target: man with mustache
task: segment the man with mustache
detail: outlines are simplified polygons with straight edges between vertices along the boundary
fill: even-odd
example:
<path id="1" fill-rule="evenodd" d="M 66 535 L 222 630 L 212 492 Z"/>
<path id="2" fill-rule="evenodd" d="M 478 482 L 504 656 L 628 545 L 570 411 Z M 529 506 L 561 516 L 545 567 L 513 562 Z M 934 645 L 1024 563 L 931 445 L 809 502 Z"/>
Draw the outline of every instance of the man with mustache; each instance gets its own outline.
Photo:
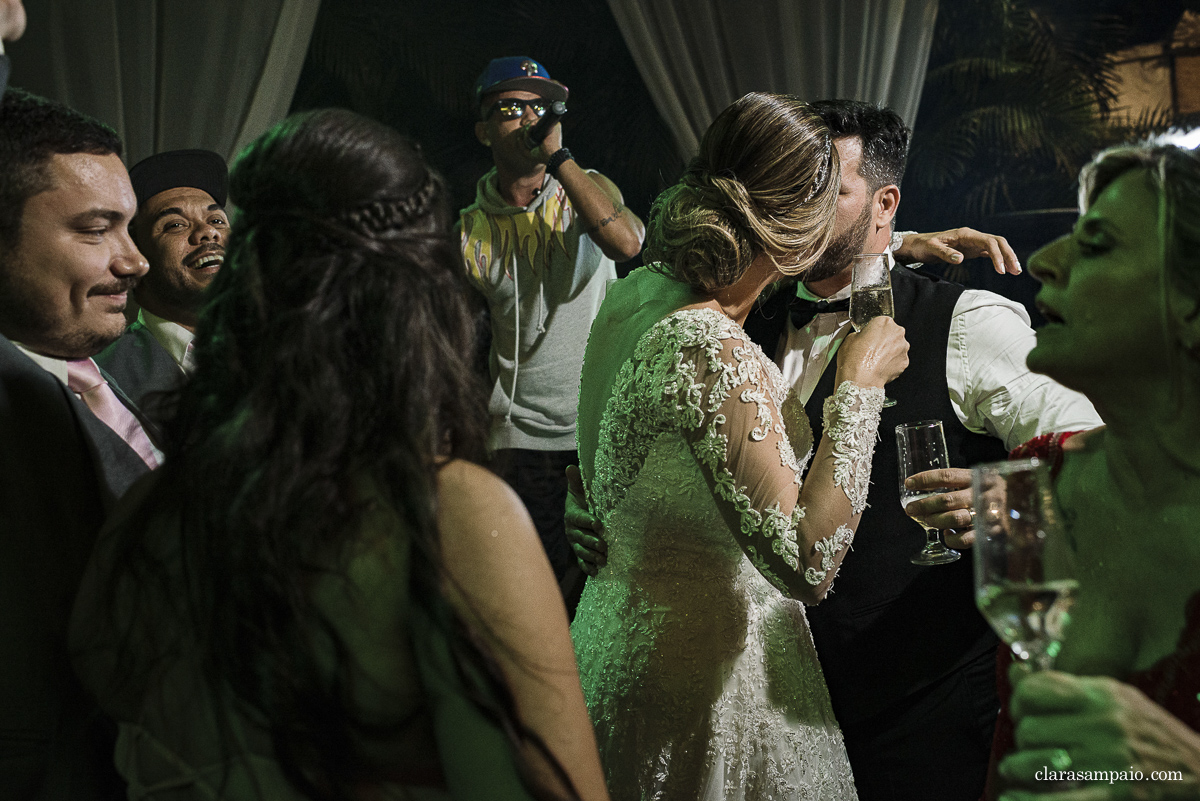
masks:
<path id="1" fill-rule="evenodd" d="M 949 801 L 978 798 L 983 789 L 998 706 L 994 676 L 997 639 L 975 607 L 971 558 L 935 567 L 917 567 L 908 560 L 921 547 L 921 530 L 900 508 L 894 426 L 907 421 L 941 419 L 953 466 L 1003 459 L 1008 449 L 1044 432 L 1091 428 L 1101 423 L 1086 398 L 1028 370 L 1024 359 L 1036 340 L 1024 307 L 996 294 L 973 290 L 912 270 L 892 269 L 895 317 L 910 344 L 908 369 L 886 389 L 897 405 L 884 410 L 874 457 L 867 506 L 831 594 L 806 613 L 862 801 Z M 841 183 L 832 241 L 802 283 L 784 284 L 747 318 L 745 330 L 780 366 L 794 398 L 804 405 L 815 443 L 822 437 L 822 402 L 832 394 L 837 350 L 850 329 L 848 305 L 854 255 L 895 250 L 908 261 L 960 261 L 963 256 L 990 256 L 998 271 L 1020 269 L 1005 240 L 967 229 L 924 235 L 892 234 L 910 131 L 893 111 L 854 101 L 830 100 L 811 104 L 831 129 L 841 165 Z M 576 551 L 585 563 L 604 564 L 589 546 L 605 546 L 567 526 Z M 969 532 L 969 512 L 956 506 L 957 524 Z M 569 510 L 569 524 L 586 523 L 578 508 Z M 956 547 L 970 540 L 951 532 L 946 541 Z"/>
<path id="2" fill-rule="evenodd" d="M 177 150 L 154 155 L 133 166 L 129 173 L 139 206 L 129 232 L 149 263 L 150 269 L 135 291 L 135 299 L 140 306 L 138 318 L 122 336 L 95 359 L 143 409 L 153 393 L 175 388 L 192 368 L 191 347 L 203 294 L 224 261 L 224 246 L 229 224 L 224 208 L 228 184 L 227 164 L 218 154 L 205 150 Z"/>
<path id="3" fill-rule="evenodd" d="M 135 196 L 120 156 L 121 142 L 110 128 L 69 108 L 18 89 L 8 89 L 0 103 L 0 655 L 0 782 L 0 797 L 7 799 L 111 799 L 121 792 L 112 762 L 115 728 L 101 716 L 73 674 L 66 649 L 66 628 L 81 576 L 106 513 L 132 482 L 158 464 L 160 456 L 140 423 L 134 406 L 105 377 L 90 358 L 123 333 L 128 292 L 149 269 L 127 231 L 136 209 Z"/>

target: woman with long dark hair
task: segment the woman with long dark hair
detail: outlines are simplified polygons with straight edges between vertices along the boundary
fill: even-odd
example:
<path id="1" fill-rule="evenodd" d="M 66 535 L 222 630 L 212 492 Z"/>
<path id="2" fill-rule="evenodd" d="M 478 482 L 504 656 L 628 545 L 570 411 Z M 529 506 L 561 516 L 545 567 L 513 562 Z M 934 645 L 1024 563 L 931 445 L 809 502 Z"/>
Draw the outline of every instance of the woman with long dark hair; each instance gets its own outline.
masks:
<path id="1" fill-rule="evenodd" d="M 444 185 L 410 142 L 385 126 L 346 111 L 324 110 L 290 118 L 254 142 L 233 166 L 230 197 L 238 208 L 224 266 L 212 285 L 196 336 L 197 372 L 178 397 L 168 433 L 167 465 L 130 492 L 102 538 L 77 603 L 71 632 L 77 668 L 121 729 L 116 758 L 133 798 L 328 799 L 395 798 L 607 798 L 557 587 L 526 512 L 506 485 L 476 465 L 486 421 L 480 388 L 467 362 L 475 330 L 459 258 L 449 234 Z"/>

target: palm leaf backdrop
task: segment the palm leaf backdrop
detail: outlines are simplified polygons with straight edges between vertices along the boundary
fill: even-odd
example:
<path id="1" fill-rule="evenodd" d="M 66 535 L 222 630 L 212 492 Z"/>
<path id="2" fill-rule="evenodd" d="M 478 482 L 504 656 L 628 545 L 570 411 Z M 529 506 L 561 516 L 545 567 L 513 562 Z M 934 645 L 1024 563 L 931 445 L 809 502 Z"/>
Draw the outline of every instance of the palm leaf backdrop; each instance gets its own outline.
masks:
<path id="1" fill-rule="evenodd" d="M 924 230 L 988 222 L 994 215 L 1074 205 L 1078 169 L 1101 147 L 1139 138 L 1193 121 L 1174 117 L 1169 110 L 1131 115 L 1116 106 L 1118 84 L 1113 55 L 1126 46 L 1168 37 L 1185 9 L 1200 7 L 1196 0 L 1155 0 L 1152 4 L 1135 0 L 956 0 L 941 4 L 905 180 L 901 225 Z"/>
<path id="2" fill-rule="evenodd" d="M 1130 30 L 1119 17 L 1089 9 L 1074 9 L 1049 0 L 961 0 L 942 4 L 907 171 L 904 214 L 934 228 L 978 221 L 997 212 L 1070 205 L 1076 171 L 1107 138 L 1106 116 L 1116 97 L 1116 79 L 1110 55 L 1130 40 Z M 951 222 L 944 217 L 948 213 L 958 216 Z"/>
<path id="3" fill-rule="evenodd" d="M 472 93 L 474 79 L 492 57 L 526 54 L 544 63 L 554 78 L 570 86 L 569 114 L 564 118 L 564 139 L 582 164 L 607 174 L 622 190 L 627 204 L 644 219 L 654 196 L 676 180 L 684 167 L 667 128 L 658 115 L 606 3 L 595 0 L 491 0 L 439 0 L 435 3 L 406 0 L 327 0 L 322 5 L 292 108 L 296 111 L 325 106 L 346 107 L 385 122 L 420 142 L 427 157 L 447 178 L 459 208 L 473 201 L 476 181 L 491 167 L 490 152 L 475 140 L 473 129 L 477 116 Z"/>
<path id="4" fill-rule="evenodd" d="M 898 224 L 904 229 L 935 230 L 967 225 L 1007 236 L 1023 263 L 1036 248 L 1069 230 L 1073 223 L 1078 169 L 1099 149 L 1183 124 L 1168 110 L 1132 116 L 1116 106 L 1118 86 L 1113 54 L 1129 45 L 1168 38 L 1184 9 L 1200 5 L 1196 0 L 944 0 L 940 6 L 927 75 L 912 141 Z M 944 267 L 945 276 L 966 284 L 995 291 L 1026 303 L 1035 322 L 1040 318 L 1030 304 L 1038 286 L 1030 277 L 999 278 L 983 265 Z"/>

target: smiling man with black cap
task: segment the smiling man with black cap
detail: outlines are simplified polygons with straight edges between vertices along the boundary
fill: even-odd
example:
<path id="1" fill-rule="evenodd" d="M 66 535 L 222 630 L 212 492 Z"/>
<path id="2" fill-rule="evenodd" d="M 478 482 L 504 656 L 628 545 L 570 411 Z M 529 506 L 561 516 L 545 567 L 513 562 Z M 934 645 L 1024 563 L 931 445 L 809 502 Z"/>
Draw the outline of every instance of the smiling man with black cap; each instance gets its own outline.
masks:
<path id="1" fill-rule="evenodd" d="M 151 268 L 134 292 L 140 308 L 138 318 L 121 337 L 95 359 L 113 377 L 119 386 L 141 406 L 150 393 L 174 388 L 192 368 L 191 346 L 203 293 L 224 262 L 224 244 L 229 228 L 224 207 L 228 183 L 227 163 L 217 154 L 206 150 L 175 150 L 151 156 L 129 169 L 139 208 L 129 230 Z"/>

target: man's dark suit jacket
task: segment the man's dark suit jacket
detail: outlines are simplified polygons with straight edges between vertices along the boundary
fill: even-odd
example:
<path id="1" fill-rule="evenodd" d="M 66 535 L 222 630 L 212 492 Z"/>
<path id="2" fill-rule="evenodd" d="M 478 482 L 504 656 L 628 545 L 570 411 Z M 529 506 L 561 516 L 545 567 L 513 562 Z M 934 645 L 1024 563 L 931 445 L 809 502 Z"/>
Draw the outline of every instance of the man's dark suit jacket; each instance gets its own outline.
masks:
<path id="1" fill-rule="evenodd" d="M 140 320 L 131 324 L 122 336 L 94 358 L 97 363 L 144 413 L 153 414 L 153 395 L 176 389 L 182 384 L 185 375 L 168 351 L 162 346 L 147 327 Z"/>
<path id="2" fill-rule="evenodd" d="M 136 452 L 86 408 L 62 383 L 0 335 L 0 655 L 0 799 L 64 801 L 120 798 L 123 794 L 113 768 L 112 751 L 115 728 L 99 712 L 74 675 L 66 649 L 66 633 L 76 591 L 107 510 L 147 468 Z"/>

